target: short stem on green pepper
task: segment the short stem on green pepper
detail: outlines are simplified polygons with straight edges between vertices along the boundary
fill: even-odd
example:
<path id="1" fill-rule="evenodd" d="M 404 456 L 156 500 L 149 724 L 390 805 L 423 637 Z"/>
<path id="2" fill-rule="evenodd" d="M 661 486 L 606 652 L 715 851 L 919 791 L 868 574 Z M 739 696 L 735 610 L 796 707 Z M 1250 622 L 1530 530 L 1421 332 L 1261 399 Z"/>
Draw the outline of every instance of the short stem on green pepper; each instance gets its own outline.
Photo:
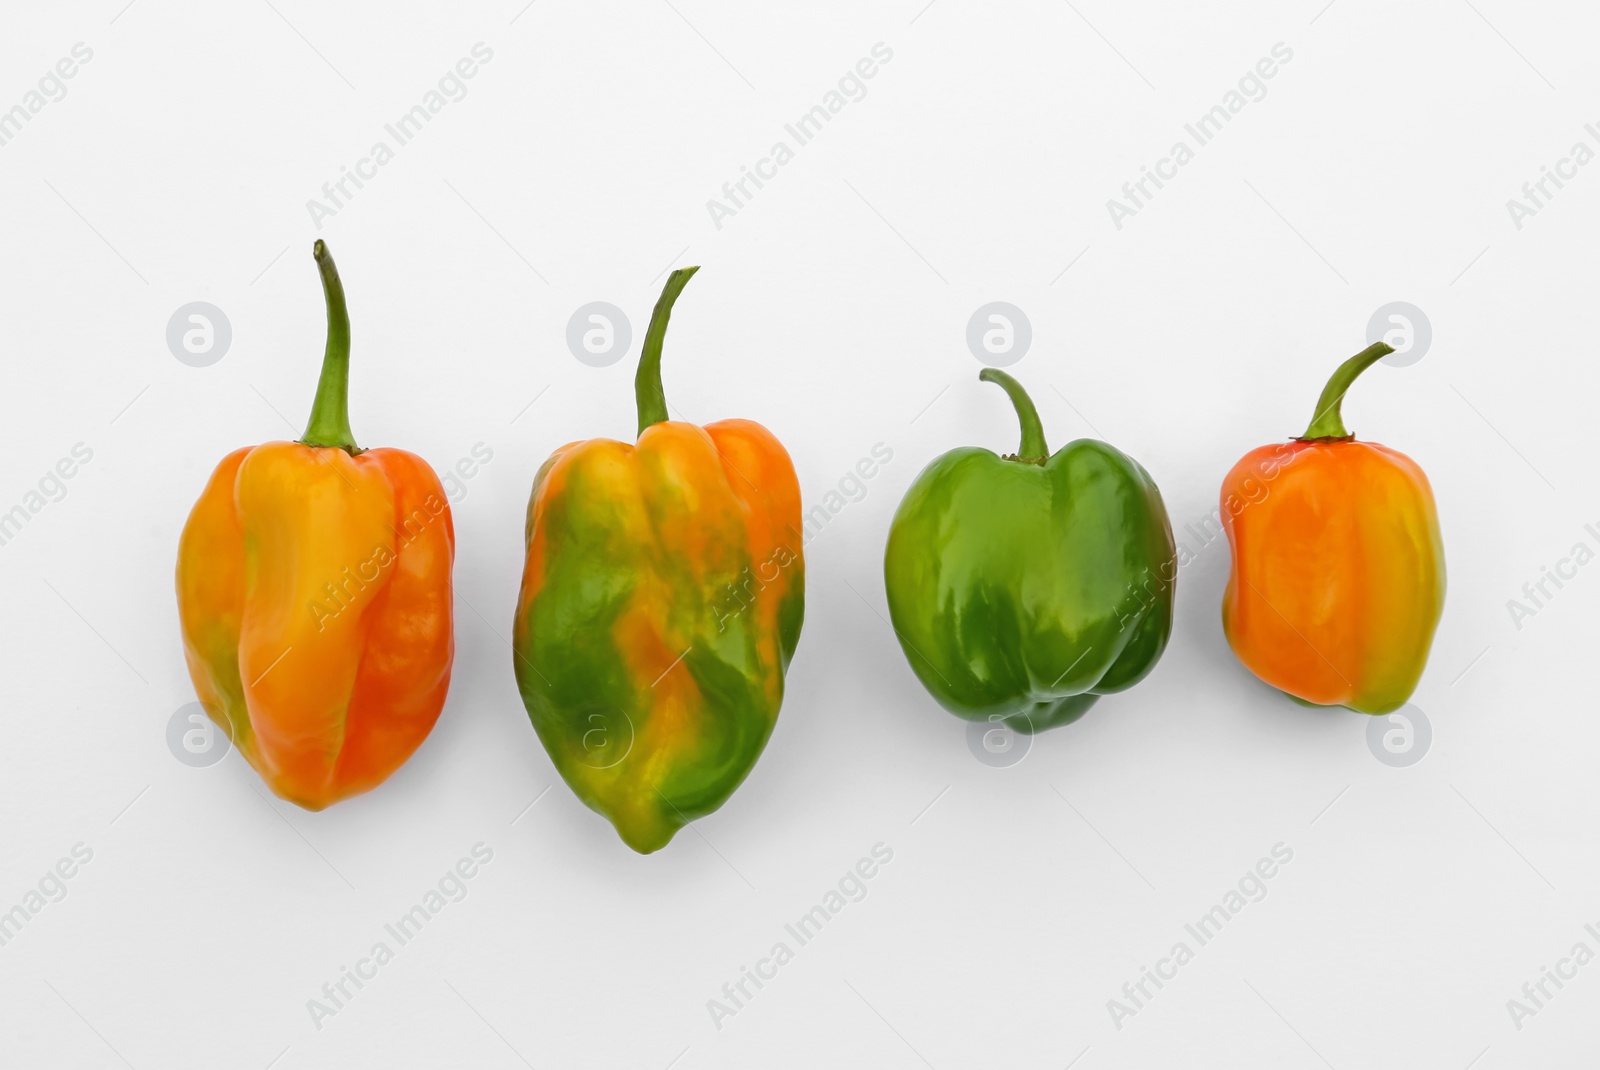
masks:
<path id="1" fill-rule="evenodd" d="M 1039 416 L 1033 403 L 1021 385 L 1010 375 L 995 368 L 987 368 L 979 375 L 980 381 L 996 383 L 1005 390 L 1013 404 L 1021 425 L 1021 441 L 1015 459 L 1020 462 L 1042 465 L 1048 460 L 1049 453 Z"/>
<path id="2" fill-rule="evenodd" d="M 324 289 L 327 309 L 327 337 L 324 359 L 309 421 L 301 442 L 309 446 L 342 448 L 352 453 L 358 452 L 348 420 L 348 382 L 350 341 L 350 326 L 343 287 L 333 259 L 324 242 L 319 239 L 314 243 L 314 253 Z"/>
<path id="3" fill-rule="evenodd" d="M 698 265 L 674 270 L 670 275 L 654 309 L 644 342 L 635 382 L 638 416 L 638 430 L 640 434 L 654 424 L 667 421 L 669 417 L 662 384 L 660 366 L 663 344 L 673 305 L 692 276 L 699 270 Z"/>
<path id="4" fill-rule="evenodd" d="M 1318 400 L 1314 416 L 1301 440 L 1329 439 L 1347 439 L 1353 437 L 1342 421 L 1341 406 L 1346 392 L 1360 374 L 1383 357 L 1395 351 L 1391 346 L 1379 341 L 1341 364 L 1329 379 Z"/>

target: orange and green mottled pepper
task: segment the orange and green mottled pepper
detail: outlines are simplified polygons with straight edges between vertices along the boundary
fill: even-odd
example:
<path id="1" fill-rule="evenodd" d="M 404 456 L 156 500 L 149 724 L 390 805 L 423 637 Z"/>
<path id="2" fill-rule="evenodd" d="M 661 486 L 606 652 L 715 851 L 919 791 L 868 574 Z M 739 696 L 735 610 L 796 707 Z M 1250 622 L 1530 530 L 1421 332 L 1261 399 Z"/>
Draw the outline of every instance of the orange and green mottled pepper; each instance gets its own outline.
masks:
<path id="1" fill-rule="evenodd" d="M 526 563 L 514 625 L 515 673 L 532 723 L 562 777 L 583 802 L 609 819 L 629 847 L 647 854 L 665 846 L 681 826 L 720 807 L 750 772 L 773 730 L 803 618 L 804 572 L 799 487 L 789 456 L 769 430 L 749 420 L 724 420 L 703 427 L 669 419 L 660 377 L 661 350 L 672 306 L 695 269 L 673 271 L 651 319 L 636 379 L 639 431 L 635 445 L 600 438 L 562 446 L 543 464 L 534 481 L 526 522 Z"/>
<path id="2" fill-rule="evenodd" d="M 315 811 L 379 785 L 408 758 L 432 729 L 446 697 L 453 655 L 451 572 L 455 542 L 447 499 L 438 479 L 423 459 L 399 449 L 357 449 L 347 421 L 349 326 L 343 290 L 331 257 L 320 240 L 314 245 L 328 308 L 328 341 L 313 411 L 303 439 L 237 449 L 220 462 L 188 519 L 180 540 L 176 579 L 183 644 L 191 677 L 205 709 L 276 795 Z"/>
<path id="3" fill-rule="evenodd" d="M 1436 510 L 1427 476 L 1411 458 L 1386 446 L 1356 440 L 1342 422 L 1340 408 L 1345 392 L 1361 372 L 1394 350 L 1380 342 L 1342 364 L 1327 383 L 1305 435 L 1286 443 L 1258 448 L 1241 459 L 1223 481 L 1221 513 L 1232 554 L 1232 569 L 1222 607 L 1224 631 L 1235 654 L 1258 677 L 1306 705 L 1342 705 L 1363 713 L 1384 714 L 1400 708 L 1414 691 L 1425 665 L 1445 598 L 1445 566 Z"/>

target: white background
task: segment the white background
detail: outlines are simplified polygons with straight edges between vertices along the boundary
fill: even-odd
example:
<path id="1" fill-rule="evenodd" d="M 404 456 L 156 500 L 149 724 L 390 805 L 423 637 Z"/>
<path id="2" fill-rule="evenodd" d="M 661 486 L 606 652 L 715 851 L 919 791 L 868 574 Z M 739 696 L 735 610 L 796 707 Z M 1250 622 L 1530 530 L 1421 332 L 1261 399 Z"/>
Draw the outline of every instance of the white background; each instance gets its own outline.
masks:
<path id="1" fill-rule="evenodd" d="M 324 5 L 298 0 L 7 5 L 0 33 L 0 107 L 10 108 L 80 40 L 94 57 L 0 154 L 2 357 L 0 511 L 12 507 L 79 441 L 94 457 L 0 554 L 0 911 L 81 841 L 94 857 L 0 954 L 0 1064 L 35 1067 L 1057 1067 L 1573 1067 L 1596 1048 L 1600 965 L 1587 966 L 1518 1030 L 1505 1004 L 1600 924 L 1595 643 L 1600 567 L 1586 567 L 1518 630 L 1506 605 L 1600 521 L 1593 477 L 1599 167 L 1587 167 L 1519 230 L 1505 204 L 1600 120 L 1592 9 L 1490 0 L 1123 5 L 1094 0 L 736 3 L 713 0 Z M 958 443 L 1014 449 L 1016 420 L 964 342 L 972 311 L 997 299 L 1026 310 L 1035 340 L 1013 371 L 1033 390 L 1052 445 L 1096 434 L 1140 459 L 1160 484 L 1178 533 L 1212 513 L 1220 478 L 1245 450 L 1301 432 L 1327 373 L 1366 343 L 1368 318 L 1392 300 L 1424 309 L 1434 338 L 1422 361 L 1367 372 L 1344 407 L 1352 431 L 1413 455 L 1434 482 L 1450 569 L 1446 611 L 1415 701 L 1434 729 L 1422 762 L 1392 769 L 1369 750 L 1366 717 L 1298 708 L 1254 680 L 1229 654 L 1217 617 L 1228 552 L 1215 542 L 1181 573 L 1172 645 L 1150 679 L 994 769 L 916 683 L 885 620 L 880 554 L 892 509 L 924 463 Z M 633 434 L 632 363 L 666 267 L 705 265 L 678 305 L 666 351 L 666 392 L 686 419 L 757 418 L 784 440 L 815 503 L 881 441 L 894 458 L 808 546 L 808 615 L 780 722 L 761 762 L 728 804 L 651 857 L 636 856 L 561 784 L 521 709 L 508 650 L 527 490 L 540 460 L 569 439 Z M 353 323 L 352 423 L 362 444 L 405 446 L 445 470 L 481 442 L 494 452 L 455 505 L 458 654 L 450 697 L 433 736 L 381 789 L 317 815 L 277 801 L 236 755 L 195 770 L 168 751 L 168 719 L 194 697 L 181 654 L 171 578 L 178 533 L 211 468 L 229 449 L 301 431 L 322 355 L 323 309 L 310 244 L 327 239 L 348 285 Z M 1116 230 L 1105 205 L 1281 41 L 1294 59 L 1149 205 Z M 757 997 L 717 1029 L 706 1006 L 879 841 L 895 858 Z M 479 841 L 494 860 L 337 1015 L 316 1028 L 306 1006 Z M 481 40 L 495 58 L 319 232 L 305 206 Z M 720 231 L 705 206 L 881 40 L 894 59 Z M 1137 1015 L 1115 1026 L 1106 1006 L 1280 841 L 1294 860 Z M 635 352 L 600 370 L 567 351 L 567 318 L 596 299 L 629 311 Z M 234 341 L 211 368 L 180 364 L 164 337 L 173 310 L 200 299 L 225 310 Z"/>

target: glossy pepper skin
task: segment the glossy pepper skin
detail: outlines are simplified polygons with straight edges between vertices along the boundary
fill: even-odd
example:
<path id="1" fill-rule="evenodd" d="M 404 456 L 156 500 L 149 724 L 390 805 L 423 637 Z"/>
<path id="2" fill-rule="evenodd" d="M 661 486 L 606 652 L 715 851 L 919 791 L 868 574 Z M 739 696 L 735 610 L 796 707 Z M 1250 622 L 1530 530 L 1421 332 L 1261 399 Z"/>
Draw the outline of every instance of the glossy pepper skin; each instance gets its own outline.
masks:
<path id="1" fill-rule="evenodd" d="M 1431 485 L 1420 467 L 1406 455 L 1378 444 L 1358 441 L 1346 430 L 1339 412 L 1345 392 L 1360 373 L 1393 350 L 1380 342 L 1342 364 L 1325 387 L 1308 431 L 1296 440 L 1251 451 L 1236 464 L 1223 483 L 1221 515 L 1232 552 L 1232 568 L 1222 607 L 1224 631 L 1235 654 L 1256 676 L 1304 704 L 1344 706 L 1370 715 L 1399 709 L 1413 693 L 1424 668 L 1445 598 L 1445 564 Z"/>
<path id="2" fill-rule="evenodd" d="M 328 309 L 328 342 L 312 415 L 303 439 L 237 449 L 219 463 L 180 536 L 176 581 L 183 645 L 191 677 L 204 708 L 276 795 L 315 811 L 379 785 L 410 756 L 432 729 L 446 697 L 453 655 L 451 570 L 455 543 L 446 493 L 427 463 L 405 450 L 356 448 L 346 413 L 350 333 L 343 289 L 325 245 L 314 245 Z"/>
<path id="3" fill-rule="evenodd" d="M 905 655 L 922 684 L 948 711 L 968 720 L 1002 722 L 1025 734 L 1073 722 L 1102 696 L 1130 688 L 1150 672 L 1163 652 L 1171 632 L 1176 568 L 1172 531 L 1158 488 L 1140 464 L 1104 442 L 1080 438 L 1050 456 L 1035 408 L 1018 382 L 992 367 L 979 376 L 1007 390 L 1023 426 L 1019 453 L 1003 457 L 978 447 L 955 448 L 936 459 L 915 479 L 893 518 L 885 555 L 885 580 L 891 619 Z"/>
<path id="4" fill-rule="evenodd" d="M 660 377 L 661 350 L 673 303 L 697 268 L 674 270 L 653 313 L 636 379 L 640 429 L 635 445 L 599 438 L 562 446 L 538 470 L 526 516 L 526 563 L 514 624 L 514 667 L 532 725 L 563 778 L 584 803 L 609 819 L 627 846 L 643 854 L 663 848 L 681 826 L 720 807 L 750 772 L 773 729 L 803 619 L 804 572 L 799 485 L 788 453 L 768 430 L 749 420 L 724 420 L 703 427 L 669 419 Z"/>

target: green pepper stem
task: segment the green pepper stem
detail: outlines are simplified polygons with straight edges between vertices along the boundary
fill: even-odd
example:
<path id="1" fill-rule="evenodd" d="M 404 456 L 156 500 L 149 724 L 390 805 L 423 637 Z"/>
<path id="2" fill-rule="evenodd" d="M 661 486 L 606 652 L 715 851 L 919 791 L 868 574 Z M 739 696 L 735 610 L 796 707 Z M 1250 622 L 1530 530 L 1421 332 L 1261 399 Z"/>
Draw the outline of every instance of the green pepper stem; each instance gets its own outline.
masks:
<path id="1" fill-rule="evenodd" d="M 980 381 L 996 383 L 1005 390 L 1013 404 L 1021 425 L 1021 441 L 1015 459 L 1020 462 L 1043 465 L 1048 459 L 1049 453 L 1039 416 L 1033 403 L 1023 387 L 1010 375 L 996 368 L 987 368 L 979 375 Z"/>
<path id="2" fill-rule="evenodd" d="M 348 382 L 350 339 L 350 326 L 344 291 L 333 257 L 321 239 L 314 243 L 314 253 L 324 289 L 327 311 L 327 335 L 324 359 L 309 421 L 301 442 L 309 446 L 342 448 L 352 453 L 358 452 L 348 420 Z"/>
<path id="3" fill-rule="evenodd" d="M 655 306 L 645 338 L 635 381 L 639 434 L 651 426 L 669 419 L 662 383 L 660 366 L 663 344 L 673 305 L 692 276 L 700 269 L 697 265 L 672 271 Z"/>
<path id="4" fill-rule="evenodd" d="M 1300 440 L 1331 439 L 1348 439 L 1353 437 L 1342 421 L 1341 406 L 1346 392 L 1360 374 L 1383 357 L 1395 351 L 1391 346 L 1379 341 L 1342 363 L 1331 376 L 1319 397 L 1313 419 L 1304 434 L 1300 436 Z"/>

